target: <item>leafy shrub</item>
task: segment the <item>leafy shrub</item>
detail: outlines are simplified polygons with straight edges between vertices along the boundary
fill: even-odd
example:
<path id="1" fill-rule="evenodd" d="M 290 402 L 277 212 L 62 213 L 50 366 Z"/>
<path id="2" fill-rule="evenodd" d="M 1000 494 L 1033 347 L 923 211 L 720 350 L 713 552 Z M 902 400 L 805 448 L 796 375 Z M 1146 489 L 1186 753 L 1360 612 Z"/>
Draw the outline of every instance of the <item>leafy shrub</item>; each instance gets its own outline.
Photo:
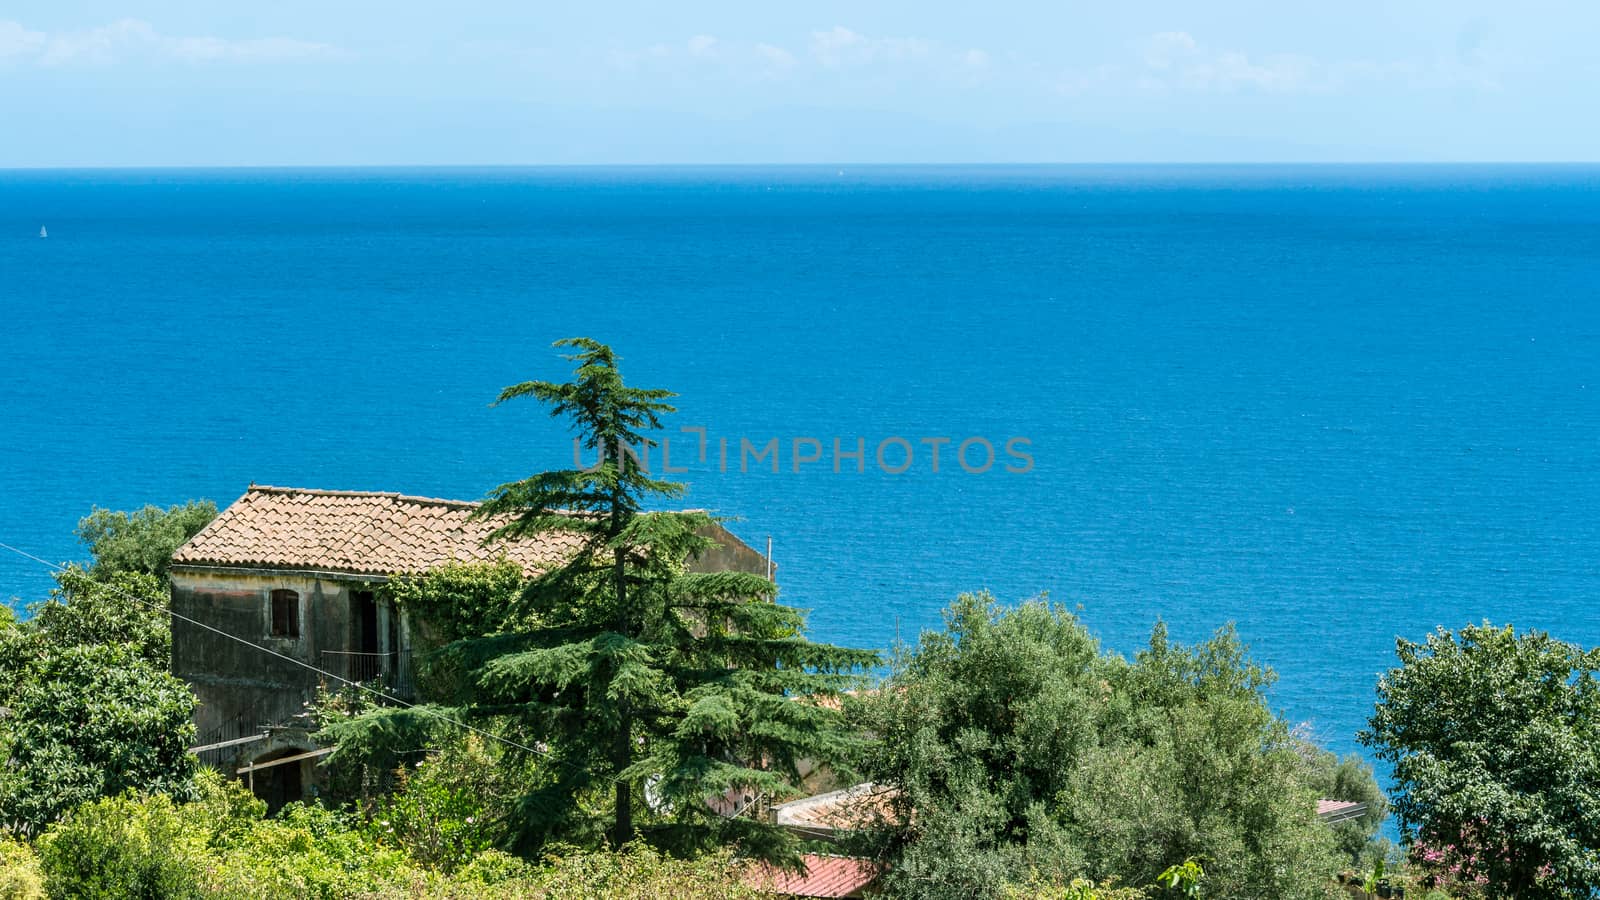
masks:
<path id="1" fill-rule="evenodd" d="M 158 668 L 165 669 L 171 665 L 171 628 L 165 609 L 169 602 L 169 589 L 165 579 L 142 573 L 114 572 L 95 574 L 73 565 L 56 575 L 57 586 L 45 602 L 31 606 L 33 616 L 25 626 L 50 647 L 90 646 L 104 644 L 127 644 L 138 655 Z"/>
<path id="2" fill-rule="evenodd" d="M 221 849 L 220 858 L 208 866 L 203 878 L 206 896 L 231 900 L 290 897 L 334 900 L 377 893 L 416 874 L 402 852 L 377 846 L 343 814 L 310 805 L 290 804 L 274 819 L 257 821 Z"/>
<path id="3" fill-rule="evenodd" d="M 665 896 L 677 900 L 752 900 L 773 896 L 742 883 L 743 866 L 724 852 L 684 860 L 665 856 L 642 844 L 632 844 L 617 852 L 594 852 L 550 855 L 532 882 L 530 896 L 547 899 L 604 897 L 610 900 L 655 900 Z"/>
<path id="4" fill-rule="evenodd" d="M 1149 895 L 1141 889 L 1130 887 L 1118 887 L 1109 882 L 1096 884 L 1082 878 L 1075 878 L 1065 884 L 1046 884 L 1036 878 L 1025 885 L 1008 885 L 1003 895 L 1003 900 L 1147 900 Z"/>
<path id="5" fill-rule="evenodd" d="M 188 821 L 204 832 L 206 845 L 213 849 L 232 845 L 241 839 L 265 816 L 267 806 L 239 781 L 227 778 L 215 770 L 207 768 L 202 770 L 195 778 L 196 800 L 179 808 Z"/>
<path id="6" fill-rule="evenodd" d="M 0 842 L 0 900 L 148 898 L 154 900 L 272 900 L 287 897 L 321 900 L 501 900 L 614 897 L 629 900 L 657 898 L 752 900 L 771 896 L 741 884 L 742 865 L 725 853 L 686 860 L 667 857 L 640 845 L 619 853 L 575 851 L 552 856 L 537 866 L 492 848 L 460 856 L 453 875 L 420 864 L 353 814 L 293 803 L 275 819 L 263 819 L 265 805 L 237 783 L 208 770 L 197 778 L 197 799 L 181 805 L 164 795 L 128 795 L 88 802 L 51 827 L 38 842 L 38 854 L 21 842 Z M 465 750 L 419 778 L 450 780 L 449 768 L 473 759 Z M 1116 893 L 1101 900 L 1126 900 Z"/>
<path id="7" fill-rule="evenodd" d="M 259 898 L 328 898 L 363 897 L 403 886 L 394 896 L 429 896 L 436 880 L 407 860 L 402 852 L 378 846 L 342 814 L 314 806 L 290 805 L 278 819 L 263 820 L 265 805 L 237 783 L 209 771 L 197 778 L 198 798 L 180 806 L 164 795 L 118 797 L 84 804 L 44 834 L 38 844 L 49 897 L 96 900 L 131 897 L 165 900 Z"/>
<path id="8" fill-rule="evenodd" d="M 423 865 L 450 873 L 487 850 L 507 843 L 505 806 L 520 792 L 517 784 L 506 784 L 505 771 L 479 737 L 472 735 L 413 765 L 401 769 L 394 792 L 377 800 L 370 816 L 368 831 L 379 843 L 396 846 Z"/>
<path id="9" fill-rule="evenodd" d="M 531 880 L 536 871 L 531 865 L 519 858 L 499 850 L 484 850 L 455 872 L 457 882 L 469 887 L 491 887 Z"/>
<path id="10" fill-rule="evenodd" d="M 168 596 L 162 580 L 143 574 L 113 573 L 98 579 L 75 567 L 57 575 L 58 587 L 27 623 L 0 622 L 0 747 L 0 760 L 8 761 L 0 778 L 0 826 L 36 835 L 66 811 L 88 801 L 132 790 L 190 795 L 195 760 L 187 749 L 192 744 L 194 697 L 184 682 L 170 675 L 170 630 L 162 610 Z"/>
<path id="11" fill-rule="evenodd" d="M 0 839 L 0 900 L 45 900 L 43 873 L 37 855 L 29 846 L 20 842 Z"/>
<path id="12" fill-rule="evenodd" d="M 13 818 L 37 831 L 81 803 L 133 789 L 191 796 L 195 762 L 187 750 L 193 735 L 194 696 L 183 682 L 138 656 L 132 643 L 44 647 L 7 700 L 14 717 L 0 722 L 0 744 L 9 745 L 11 773 L 0 784 L 0 806 Z"/>
<path id="13" fill-rule="evenodd" d="M 205 834 L 185 821 L 170 798 L 160 795 L 140 799 L 129 795 L 85 803 L 52 827 L 38 841 L 38 851 L 49 895 L 54 898 L 81 898 L 85 900 L 122 900 L 126 898 L 158 898 L 172 900 L 202 897 L 198 879 L 200 862 L 205 850 Z"/>

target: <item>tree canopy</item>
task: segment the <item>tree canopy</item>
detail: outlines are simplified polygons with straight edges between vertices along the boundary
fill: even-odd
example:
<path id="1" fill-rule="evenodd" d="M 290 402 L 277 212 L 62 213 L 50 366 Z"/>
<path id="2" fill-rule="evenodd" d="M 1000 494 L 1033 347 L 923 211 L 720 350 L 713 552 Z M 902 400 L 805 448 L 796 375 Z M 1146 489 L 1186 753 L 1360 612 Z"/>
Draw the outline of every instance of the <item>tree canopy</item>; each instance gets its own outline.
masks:
<path id="1" fill-rule="evenodd" d="M 78 535 L 92 553 L 92 563 L 63 568 L 48 599 L 31 607 L 32 616 L 19 624 L 8 614 L 0 619 L 0 764 L 0 830 L 37 831 L 81 803 L 132 789 L 184 797 L 190 793 L 197 760 L 187 752 L 193 738 L 194 696 L 185 684 L 171 675 L 171 632 L 167 612 L 169 593 L 164 574 L 173 551 L 218 514 L 213 503 L 193 501 L 164 510 L 150 505 L 131 514 L 96 508 L 78 524 Z"/>
<path id="2" fill-rule="evenodd" d="M 154 576 L 124 572 L 99 578 L 76 566 L 57 575 L 58 586 L 27 622 L 0 627 L 0 742 L 0 827 L 34 832 L 82 802 L 132 789 L 187 795 L 195 769 L 195 758 L 187 752 L 193 736 L 194 699 L 186 684 L 170 675 L 170 632 L 163 609 L 167 601 L 166 583 Z"/>
<path id="3" fill-rule="evenodd" d="M 1419 856 L 1468 880 L 1484 878 L 1488 897 L 1539 900 L 1591 897 L 1600 886 L 1600 650 L 1585 650 L 1539 631 L 1517 632 L 1485 623 L 1453 632 L 1440 628 L 1423 642 L 1397 641 L 1398 665 L 1379 679 L 1377 708 L 1361 739 L 1394 768 L 1393 804 L 1401 825 L 1419 846 Z"/>
<path id="4" fill-rule="evenodd" d="M 860 722 L 879 738 L 868 745 L 862 768 L 874 781 L 897 788 L 901 829 L 865 837 L 865 845 L 892 865 L 885 884 L 897 897 L 996 897 L 1008 884 L 1040 879 L 1064 886 L 1079 877 L 1141 886 L 1192 858 L 1204 861 L 1209 897 L 1319 897 L 1339 863 L 1332 836 L 1314 815 L 1317 794 L 1290 729 L 1265 705 L 1270 673 L 1250 662 L 1230 629 L 1193 648 L 1172 644 L 1161 627 L 1132 662 L 1103 652 L 1075 616 L 1039 600 L 1006 609 L 982 594 L 963 596 L 945 612 L 946 630 L 925 633 L 914 648 L 901 648 L 887 682 L 859 706 Z"/>
<path id="5" fill-rule="evenodd" d="M 151 504 L 131 513 L 97 508 L 78 523 L 77 536 L 90 550 L 94 560 L 93 570 L 96 575 L 125 572 L 165 575 L 173 553 L 219 515 L 216 505 L 207 499 L 172 506 L 164 510 Z"/>

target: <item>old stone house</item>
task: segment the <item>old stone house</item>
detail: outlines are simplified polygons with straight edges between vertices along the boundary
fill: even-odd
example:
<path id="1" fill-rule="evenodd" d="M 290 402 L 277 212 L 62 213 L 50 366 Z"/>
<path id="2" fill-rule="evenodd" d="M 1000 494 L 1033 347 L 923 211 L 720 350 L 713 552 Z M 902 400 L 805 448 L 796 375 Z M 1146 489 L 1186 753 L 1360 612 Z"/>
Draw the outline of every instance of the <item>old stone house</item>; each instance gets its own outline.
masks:
<path id="1" fill-rule="evenodd" d="M 478 504 L 384 493 L 253 486 L 172 556 L 173 673 L 187 681 L 199 699 L 196 721 L 201 760 L 229 771 L 242 771 L 257 792 L 276 807 L 311 790 L 315 758 L 327 751 L 314 745 L 300 715 L 328 673 L 357 681 L 379 683 L 404 700 L 409 694 L 414 623 L 384 600 L 381 586 L 395 576 L 424 572 L 447 563 L 510 559 L 531 575 L 567 558 L 577 548 L 576 536 L 552 534 L 537 539 L 484 546 L 496 522 L 470 518 Z M 717 525 L 711 535 L 720 545 L 693 563 L 698 571 L 767 572 L 766 558 Z"/>

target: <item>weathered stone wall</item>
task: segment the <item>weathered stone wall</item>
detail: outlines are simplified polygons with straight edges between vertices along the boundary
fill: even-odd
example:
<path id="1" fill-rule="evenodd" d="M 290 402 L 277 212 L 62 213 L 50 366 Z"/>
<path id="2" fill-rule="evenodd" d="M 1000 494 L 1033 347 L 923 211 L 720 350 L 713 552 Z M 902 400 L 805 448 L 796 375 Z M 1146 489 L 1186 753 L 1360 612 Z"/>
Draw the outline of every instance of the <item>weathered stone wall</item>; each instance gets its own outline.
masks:
<path id="1" fill-rule="evenodd" d="M 325 650 L 346 650 L 352 645 L 351 589 L 367 589 L 367 585 L 299 574 L 251 574 L 222 570 L 216 571 L 174 570 L 171 578 L 173 611 L 295 660 L 326 669 Z M 262 722 L 281 723 L 299 712 L 320 681 L 317 673 L 174 617 L 173 624 L 173 673 L 191 684 L 200 702 L 195 724 L 202 739 L 242 715 L 260 716 Z M 299 593 L 299 637 L 276 637 L 271 634 L 271 592 L 282 588 Z"/>
<path id="2" fill-rule="evenodd" d="M 720 546 L 710 549 L 689 564 L 690 571 L 703 573 L 720 572 L 740 572 L 762 575 L 767 574 L 767 561 L 764 555 L 747 545 L 721 525 L 713 524 L 704 534 L 718 542 Z"/>

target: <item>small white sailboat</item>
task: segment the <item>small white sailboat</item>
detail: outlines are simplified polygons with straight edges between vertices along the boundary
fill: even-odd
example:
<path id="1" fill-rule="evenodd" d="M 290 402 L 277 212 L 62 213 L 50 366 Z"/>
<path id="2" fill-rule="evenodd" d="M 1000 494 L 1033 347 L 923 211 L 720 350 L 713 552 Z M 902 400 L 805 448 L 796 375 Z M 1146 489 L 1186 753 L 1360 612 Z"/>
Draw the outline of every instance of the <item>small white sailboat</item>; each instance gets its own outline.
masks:
<path id="1" fill-rule="evenodd" d="M 42 238 L 47 238 L 48 234 L 46 228 L 43 226 L 41 226 L 39 237 Z"/>

